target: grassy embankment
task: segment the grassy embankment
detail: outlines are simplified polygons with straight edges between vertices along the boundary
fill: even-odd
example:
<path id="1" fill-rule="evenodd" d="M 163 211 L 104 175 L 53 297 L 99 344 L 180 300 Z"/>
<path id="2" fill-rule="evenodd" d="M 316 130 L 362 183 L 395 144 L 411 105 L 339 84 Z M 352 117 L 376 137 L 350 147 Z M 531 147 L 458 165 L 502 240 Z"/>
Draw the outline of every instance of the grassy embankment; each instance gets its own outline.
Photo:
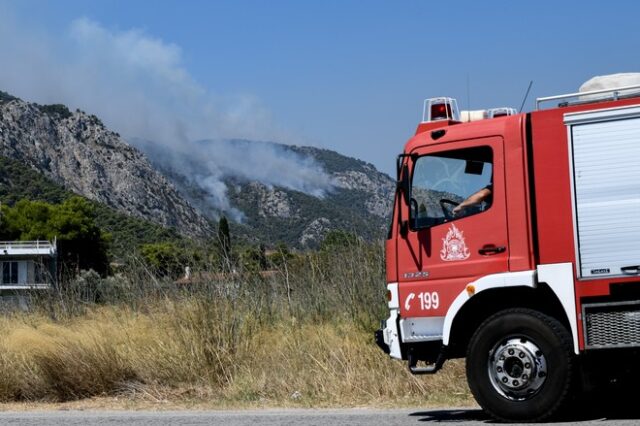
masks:
<path id="1" fill-rule="evenodd" d="M 173 284 L 155 279 L 143 268 L 130 266 L 127 273 L 96 283 L 102 298 L 101 304 L 83 302 L 71 284 L 65 291 L 34 302 L 35 308 L 29 313 L 14 313 L 0 318 L 0 402 L 29 401 L 59 402 L 81 400 L 92 397 L 116 397 L 148 404 L 167 403 L 174 406 L 241 407 L 408 406 L 466 405 L 473 403 L 465 384 L 462 363 L 450 362 L 437 376 L 417 377 L 408 374 L 405 363 L 391 360 L 372 343 L 372 332 L 385 312 L 383 297 L 383 262 L 379 248 L 358 245 L 337 253 L 311 254 L 283 266 L 278 274 L 268 278 L 257 275 L 232 275 L 211 277 L 186 289 L 177 289 Z"/>

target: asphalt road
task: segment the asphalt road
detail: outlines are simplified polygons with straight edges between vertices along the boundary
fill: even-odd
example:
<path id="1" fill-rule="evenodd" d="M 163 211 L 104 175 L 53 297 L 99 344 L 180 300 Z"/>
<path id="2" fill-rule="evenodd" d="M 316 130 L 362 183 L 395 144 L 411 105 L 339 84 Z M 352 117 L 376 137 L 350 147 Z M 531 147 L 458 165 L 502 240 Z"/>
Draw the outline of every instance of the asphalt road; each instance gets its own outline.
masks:
<path id="1" fill-rule="evenodd" d="M 0 425 L 58 425 L 62 426 L 87 425 L 132 425 L 136 426 L 159 425 L 215 425 L 234 426 L 259 424 L 269 426 L 274 425 L 329 426 L 352 425 L 422 425 L 430 423 L 447 424 L 458 426 L 484 425 L 494 423 L 479 409 L 447 409 L 431 410 L 409 409 L 378 410 L 370 409 L 346 409 L 342 410 L 254 410 L 232 411 L 56 411 L 6 412 L 0 413 Z M 640 424 L 640 409 L 633 415 L 618 413 L 584 415 L 572 418 L 562 419 L 550 424 L 557 426 L 573 425 L 580 426 L 627 426 Z"/>

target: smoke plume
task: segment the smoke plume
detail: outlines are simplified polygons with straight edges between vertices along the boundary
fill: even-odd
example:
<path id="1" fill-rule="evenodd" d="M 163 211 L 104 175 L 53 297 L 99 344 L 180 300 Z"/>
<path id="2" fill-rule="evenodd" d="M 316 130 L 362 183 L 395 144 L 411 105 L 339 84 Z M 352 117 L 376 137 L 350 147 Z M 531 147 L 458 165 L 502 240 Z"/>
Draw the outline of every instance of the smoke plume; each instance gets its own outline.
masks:
<path id="1" fill-rule="evenodd" d="M 252 95 L 218 96 L 198 83 L 184 66 L 181 48 L 137 29 L 119 31 L 108 29 L 88 18 L 80 18 L 72 22 L 62 34 L 56 34 L 29 27 L 0 4 L 0 55 L 3 59 L 0 69 L 0 89 L 26 100 L 43 104 L 60 103 L 95 114 L 109 127 L 130 140 L 152 141 L 168 162 L 175 168 L 198 164 L 198 174 L 190 178 L 210 194 L 211 202 L 221 210 L 231 212 L 237 218 L 242 216 L 230 206 L 223 177 L 233 176 L 302 191 L 321 197 L 333 187 L 330 178 L 314 161 L 271 144 L 252 143 L 243 145 L 237 139 L 260 140 L 275 140 L 287 143 L 296 138 L 275 124 L 267 108 Z M 140 148 L 149 152 L 152 146 L 143 143 Z M 228 141 L 215 143 L 195 142 L 203 140 Z M 179 157 L 182 164 L 174 164 Z"/>
<path id="2" fill-rule="evenodd" d="M 132 141 L 134 145 L 139 146 L 150 158 L 155 163 L 205 190 L 209 194 L 208 201 L 219 209 L 225 212 L 237 221 L 241 221 L 244 214 L 231 206 L 227 197 L 227 188 L 223 180 L 229 177 L 237 181 L 257 181 L 269 186 L 276 186 L 298 191 L 322 198 L 333 188 L 334 184 L 331 178 L 312 158 L 303 156 L 281 144 L 243 140 L 204 140 L 186 143 L 177 150 L 169 150 L 165 147 L 146 141 L 137 139 Z"/>

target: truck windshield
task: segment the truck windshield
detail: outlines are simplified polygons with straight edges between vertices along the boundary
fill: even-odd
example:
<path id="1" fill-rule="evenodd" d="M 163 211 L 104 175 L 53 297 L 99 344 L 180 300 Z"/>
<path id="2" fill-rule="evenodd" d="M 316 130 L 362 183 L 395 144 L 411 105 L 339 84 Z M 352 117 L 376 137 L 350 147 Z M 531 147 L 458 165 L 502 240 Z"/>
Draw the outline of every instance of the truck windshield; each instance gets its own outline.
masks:
<path id="1" fill-rule="evenodd" d="M 443 152 L 419 157 L 415 162 L 411 190 L 411 221 L 413 228 L 424 228 L 479 213 L 491 207 L 493 193 L 492 176 L 493 169 L 491 148 L 484 146 Z"/>

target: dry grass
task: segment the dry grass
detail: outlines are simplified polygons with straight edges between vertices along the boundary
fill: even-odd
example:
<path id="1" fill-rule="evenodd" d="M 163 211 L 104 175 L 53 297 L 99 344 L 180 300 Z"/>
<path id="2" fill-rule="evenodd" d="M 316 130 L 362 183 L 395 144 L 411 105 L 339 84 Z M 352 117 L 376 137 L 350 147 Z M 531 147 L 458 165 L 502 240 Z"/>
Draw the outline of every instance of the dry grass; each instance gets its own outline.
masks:
<path id="1" fill-rule="evenodd" d="M 230 330 L 228 323 L 217 322 L 231 313 L 225 308 L 209 306 L 205 314 L 202 302 L 191 299 L 177 302 L 166 301 L 143 314 L 124 307 L 97 307 L 65 322 L 55 322 L 45 316 L 30 314 L 0 319 L 0 401 L 64 401 L 95 396 L 117 396 L 145 401 L 183 403 L 222 407 L 271 406 L 285 407 L 427 405 L 467 405 L 472 401 L 464 383 L 462 364 L 452 362 L 438 376 L 416 377 L 409 374 L 404 363 L 392 361 L 372 344 L 370 334 L 349 323 L 331 323 L 301 324 L 291 318 L 270 326 L 258 328 L 248 320 Z"/>
<path id="2" fill-rule="evenodd" d="M 177 288 L 171 280 L 158 278 L 135 259 L 116 277 L 102 279 L 93 273 L 63 284 L 57 292 L 33 302 L 31 312 L 0 316 L 0 402 L 31 401 L 72 404 L 76 401 L 115 400 L 174 406 L 219 407 L 313 407 L 469 405 L 473 403 L 465 382 L 462 362 L 450 362 L 435 376 L 411 376 L 403 362 L 393 361 L 375 346 L 372 334 L 380 319 L 389 314 L 384 303 L 384 266 L 381 247 L 359 243 L 348 247 L 296 256 L 283 263 L 279 272 L 266 279 L 258 274 L 236 273 L 187 288 Z M 87 295 L 98 295 L 100 304 L 87 301 Z M 214 268 L 208 276 L 221 276 Z"/>

